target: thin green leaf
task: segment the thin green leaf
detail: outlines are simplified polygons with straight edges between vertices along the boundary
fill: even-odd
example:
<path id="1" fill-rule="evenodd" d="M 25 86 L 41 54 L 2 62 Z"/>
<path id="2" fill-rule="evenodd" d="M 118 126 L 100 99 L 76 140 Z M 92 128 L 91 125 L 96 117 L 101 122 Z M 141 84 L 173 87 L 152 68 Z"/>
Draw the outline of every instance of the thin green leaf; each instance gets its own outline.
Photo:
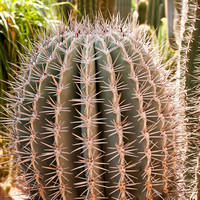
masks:
<path id="1" fill-rule="evenodd" d="M 72 3 L 68 2 L 58 2 L 60 3 L 55 3 L 50 6 L 54 6 L 65 5 L 69 4 L 67 5 L 70 5 L 82 18 L 83 16 L 81 13 Z"/>

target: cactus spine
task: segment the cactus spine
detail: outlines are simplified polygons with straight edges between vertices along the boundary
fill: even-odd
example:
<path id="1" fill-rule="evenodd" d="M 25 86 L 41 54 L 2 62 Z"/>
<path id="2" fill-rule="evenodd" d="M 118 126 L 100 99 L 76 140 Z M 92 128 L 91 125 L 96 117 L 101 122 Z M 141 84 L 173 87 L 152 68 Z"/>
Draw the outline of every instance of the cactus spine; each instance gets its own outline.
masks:
<path id="1" fill-rule="evenodd" d="M 161 61 L 156 53 L 152 49 L 151 45 L 145 42 L 147 37 L 142 38 L 138 27 L 134 24 L 106 23 L 98 20 L 92 25 L 86 20 L 81 23 L 71 22 L 69 27 L 62 32 L 58 31 L 53 36 L 38 43 L 29 57 L 23 57 L 22 63 L 24 63 L 19 74 L 18 81 L 11 84 L 16 95 L 10 99 L 12 102 L 7 110 L 10 118 L 7 128 L 12 131 L 12 138 L 17 158 L 24 180 L 21 185 L 26 188 L 31 199 L 85 199 L 92 200 L 104 198 L 125 200 L 126 199 L 145 199 L 176 198 L 177 193 L 176 150 L 176 135 L 177 131 L 176 110 L 171 101 L 171 91 L 168 86 L 167 81 L 163 76 Z"/>

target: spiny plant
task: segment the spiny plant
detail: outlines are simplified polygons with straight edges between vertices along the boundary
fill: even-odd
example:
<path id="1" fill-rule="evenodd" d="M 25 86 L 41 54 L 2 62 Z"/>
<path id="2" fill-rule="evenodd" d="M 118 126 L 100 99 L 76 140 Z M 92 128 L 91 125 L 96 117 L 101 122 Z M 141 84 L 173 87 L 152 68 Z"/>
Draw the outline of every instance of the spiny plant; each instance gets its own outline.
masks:
<path id="1" fill-rule="evenodd" d="M 139 5 L 138 6 L 138 20 L 139 24 L 145 24 L 147 20 L 147 9 L 148 5 L 146 1 L 140 1 Z"/>
<path id="2" fill-rule="evenodd" d="M 0 0 L 0 92 L 0 105 L 4 105 L 7 102 L 3 100 L 4 96 L 3 90 L 8 91 L 9 90 L 7 82 L 13 76 L 15 76 L 15 71 L 19 69 L 12 64 L 12 68 L 10 63 L 17 63 L 20 61 L 18 52 L 24 53 L 24 46 L 31 49 L 29 40 L 33 40 L 37 38 L 36 30 L 45 30 L 47 26 L 49 20 L 53 21 L 53 17 L 50 17 L 50 13 L 49 8 L 44 5 L 41 1 L 37 1 L 33 0 L 32 1 L 14 0 Z M 5 139 L 1 133 L 3 127 L 0 122 L 0 182 L 4 182 L 8 176 L 11 168 L 12 164 L 5 163 L 10 159 L 10 153 L 7 148 L 9 141 Z M 0 106 L 0 118 L 4 117 L 2 114 L 3 110 L 1 106 Z"/>
<path id="3" fill-rule="evenodd" d="M 187 137 L 185 141 L 186 145 L 186 158 L 184 163 L 185 171 L 184 178 L 185 176 L 185 196 L 189 199 L 200 199 L 200 190 L 199 167 L 200 149 L 199 140 L 200 142 L 199 133 L 199 118 L 200 114 L 199 109 L 199 53 L 200 35 L 199 37 L 200 29 L 200 0 L 183 0 L 183 7 L 180 24 L 181 26 L 180 30 L 179 51 L 178 68 L 177 72 L 179 77 L 179 90 L 183 93 L 180 97 L 180 102 L 186 107 L 184 115 L 186 120 L 184 124 L 187 131 Z"/>
<path id="4" fill-rule="evenodd" d="M 156 30 L 156 34 L 158 34 L 158 30 L 161 23 L 161 17 L 162 19 L 165 15 L 164 10 L 164 2 L 166 1 L 162 0 L 148 0 L 148 10 L 147 23 Z M 167 1 L 169 0 L 165 0 Z"/>
<path id="5" fill-rule="evenodd" d="M 177 115 L 178 111 L 172 101 L 173 97 L 173 86 L 169 84 L 164 71 L 165 66 L 161 63 L 161 59 L 134 22 L 119 24 L 119 19 L 114 19 L 109 24 L 98 18 L 92 24 L 86 19 L 79 23 L 72 21 L 68 27 L 53 32 L 51 36 L 44 39 L 33 45 L 34 49 L 25 56 L 22 56 L 22 67 L 15 79 L 10 85 L 15 95 L 8 94 L 10 103 L 8 108 L 4 108 L 10 117 L 5 121 L 7 129 L 11 132 L 12 146 L 15 150 L 16 156 L 16 161 L 22 175 L 18 177 L 22 187 L 26 189 L 30 199 L 42 199 L 47 200 L 64 199 L 86 199 L 90 200 L 101 199 L 117 199 L 121 200 L 130 199 L 177 199 L 179 195 L 179 172 L 177 168 L 178 162 L 179 144 L 177 140 L 177 134 L 182 133 L 178 128 Z"/>

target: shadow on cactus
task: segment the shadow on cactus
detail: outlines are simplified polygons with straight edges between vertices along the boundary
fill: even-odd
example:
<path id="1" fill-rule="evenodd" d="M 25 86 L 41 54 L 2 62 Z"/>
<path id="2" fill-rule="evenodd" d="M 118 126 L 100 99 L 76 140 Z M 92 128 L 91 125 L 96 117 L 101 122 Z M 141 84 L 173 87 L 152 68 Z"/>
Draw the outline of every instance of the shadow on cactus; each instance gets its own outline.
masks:
<path id="1" fill-rule="evenodd" d="M 27 192 L 31 199 L 106 199 L 160 199 L 174 197 L 178 194 L 177 181 L 176 137 L 177 133 L 176 109 L 172 102 L 173 95 L 167 80 L 164 76 L 164 66 L 152 46 L 146 42 L 146 37 L 140 33 L 138 26 L 134 23 L 118 24 L 118 19 L 113 20 L 112 23 L 106 23 L 98 18 L 92 25 L 86 19 L 79 23 L 71 21 L 70 26 L 63 30 L 52 31 L 52 36 L 38 42 L 33 50 L 29 53 L 29 57 L 23 56 L 22 61 L 23 65 L 16 80 L 10 83 L 15 95 L 10 97 L 10 107 L 6 110 L 9 116 L 7 128 L 12 132 L 12 139 L 16 154 L 16 161 L 20 168 L 22 174 L 18 178 L 22 187 L 27 189 Z"/>

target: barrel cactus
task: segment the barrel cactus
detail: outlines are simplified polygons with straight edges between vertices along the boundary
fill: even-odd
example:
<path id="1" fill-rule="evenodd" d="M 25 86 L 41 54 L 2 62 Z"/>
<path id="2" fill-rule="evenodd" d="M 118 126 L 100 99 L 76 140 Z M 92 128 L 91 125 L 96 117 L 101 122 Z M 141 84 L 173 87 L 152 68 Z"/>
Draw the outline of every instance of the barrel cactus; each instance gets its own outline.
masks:
<path id="1" fill-rule="evenodd" d="M 153 50 L 151 45 L 143 34 L 141 36 L 138 26 L 133 23 L 119 24 L 117 19 L 107 24 L 103 20 L 97 19 L 92 25 L 86 19 L 79 23 L 71 21 L 70 26 L 63 30 L 56 31 L 50 36 L 34 45 L 34 49 L 26 56 L 22 56 L 22 65 L 18 75 L 12 83 L 13 93 L 8 95 L 11 103 L 6 109 L 10 118 L 7 122 L 7 129 L 12 132 L 12 139 L 16 154 L 16 161 L 19 165 L 21 185 L 27 189 L 30 199 L 42 199 L 46 200 L 61 199 L 65 200 L 74 199 L 87 199 L 91 200 L 100 199 L 163 199 L 172 198 L 176 200 L 178 179 L 177 168 L 177 119 L 177 111 L 175 106 L 172 102 L 173 95 L 168 83 L 168 79 L 164 77 L 164 67 L 157 53 Z"/>

